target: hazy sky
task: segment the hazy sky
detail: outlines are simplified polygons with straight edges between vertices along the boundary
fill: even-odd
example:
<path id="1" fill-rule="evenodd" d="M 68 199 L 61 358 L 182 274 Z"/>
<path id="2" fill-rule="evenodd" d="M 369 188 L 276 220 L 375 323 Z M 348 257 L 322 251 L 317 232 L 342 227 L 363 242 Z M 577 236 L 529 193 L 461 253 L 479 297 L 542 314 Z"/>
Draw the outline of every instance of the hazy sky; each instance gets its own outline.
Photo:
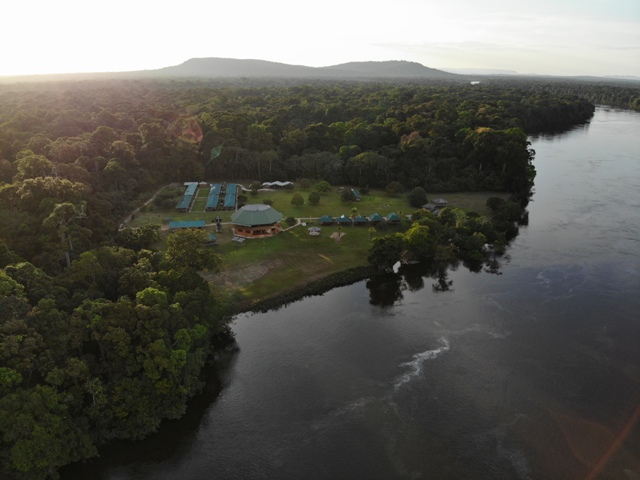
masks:
<path id="1" fill-rule="evenodd" d="M 411 60 L 436 68 L 493 68 L 515 70 L 519 72 L 564 75 L 640 75 L 640 0 L 367 0 L 328 0 L 311 3 L 289 0 L 189 0 L 166 2 L 159 0 L 112 0 L 108 2 L 92 2 L 85 0 L 7 0 L 2 7 L 3 23 L 0 33 L 0 75 L 153 69 L 178 64 L 192 57 L 254 58 L 310 66 L 327 66 L 352 61 L 379 60 Z"/>

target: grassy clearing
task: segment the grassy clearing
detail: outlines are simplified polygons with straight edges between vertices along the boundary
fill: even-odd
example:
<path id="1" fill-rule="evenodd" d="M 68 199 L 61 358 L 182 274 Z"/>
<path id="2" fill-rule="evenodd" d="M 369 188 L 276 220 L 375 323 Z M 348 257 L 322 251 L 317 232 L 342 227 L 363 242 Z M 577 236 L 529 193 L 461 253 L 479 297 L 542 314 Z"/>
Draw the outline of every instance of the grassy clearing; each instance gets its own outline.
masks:
<path id="1" fill-rule="evenodd" d="M 292 229 L 269 239 L 252 239 L 240 244 L 230 241 L 231 234 L 229 230 L 218 235 L 219 241 L 218 251 L 225 260 L 225 270 L 222 275 L 207 277 L 213 281 L 218 281 L 238 290 L 243 297 L 252 301 L 260 301 L 277 293 L 281 293 L 338 272 L 354 267 L 367 265 L 366 259 L 370 241 L 369 227 L 346 227 L 339 230 L 337 226 L 333 227 L 321 227 L 321 236 L 309 236 L 308 226 L 298 225 Z M 338 233 L 342 234 L 339 242 L 331 236 Z"/>
<path id="2" fill-rule="evenodd" d="M 262 203 L 267 199 L 273 201 L 272 205 L 286 217 L 300 218 L 307 223 L 271 238 L 246 240 L 242 245 L 231 241 L 232 233 L 231 225 L 224 225 L 222 233 L 216 233 L 218 240 L 217 250 L 224 259 L 225 269 L 222 274 L 204 274 L 209 281 L 224 285 L 238 293 L 242 300 L 256 302 L 299 287 L 329 275 L 355 267 L 367 265 L 366 259 L 370 243 L 369 227 L 322 227 L 320 236 L 315 237 L 308 234 L 308 226 L 318 226 L 316 219 L 324 215 L 338 216 L 342 214 L 350 215 L 353 208 L 357 208 L 357 213 L 366 216 L 376 212 L 384 216 L 392 212 L 404 216 L 416 210 L 409 205 L 405 194 L 390 198 L 384 191 L 371 191 L 358 202 L 343 204 L 336 189 L 321 195 L 320 204 L 313 206 L 306 201 L 311 190 L 290 190 L 260 191 L 256 197 L 246 191 L 247 203 Z M 181 220 L 206 220 L 210 231 L 214 232 L 213 218 L 220 216 L 225 224 L 229 222 L 233 211 L 204 212 L 208 188 L 200 189 L 192 212 L 179 213 L 172 209 L 163 211 L 153 207 L 139 213 L 129 225 L 134 227 L 151 223 L 166 224 L 166 219 Z M 507 194 L 492 192 L 473 192 L 469 193 L 428 194 L 429 199 L 444 197 L 450 206 L 487 215 L 486 200 L 492 196 L 507 198 Z M 401 227 L 378 226 L 374 236 L 401 230 L 409 224 L 404 220 Z M 295 191 L 300 192 L 305 200 L 304 206 L 296 207 L 290 203 Z M 331 235 L 336 233 L 344 234 L 338 243 Z"/>
<path id="3" fill-rule="evenodd" d="M 310 190 L 288 190 L 259 191 L 257 196 L 253 196 L 248 192 L 244 192 L 248 199 L 246 203 L 262 203 L 266 200 L 272 200 L 272 206 L 286 217 L 303 218 L 317 218 L 324 215 L 338 216 L 342 214 L 350 215 L 352 208 L 356 208 L 358 214 L 367 216 L 376 212 L 384 216 L 392 212 L 402 215 L 409 214 L 417 209 L 410 206 L 404 193 L 395 197 L 388 197 L 384 191 L 374 190 L 363 196 L 361 201 L 345 205 L 340 198 L 340 194 L 335 189 L 330 192 L 322 194 L 319 205 L 311 205 L 308 201 Z M 161 210 L 151 205 L 146 210 L 139 213 L 129 225 L 133 227 L 153 223 L 163 223 L 164 218 L 170 218 L 174 220 L 193 220 L 204 219 L 209 222 L 217 216 L 221 217 L 224 222 L 229 222 L 233 211 L 204 212 L 208 192 L 208 188 L 200 188 L 191 212 L 179 213 L 173 209 Z M 459 192 L 446 194 L 428 194 L 429 199 L 443 197 L 448 201 L 450 206 L 460 208 L 467 211 L 474 211 L 482 215 L 488 215 L 490 211 L 486 207 L 486 201 L 490 196 L 509 197 L 503 192 Z M 300 192 L 306 203 L 299 207 L 293 206 L 290 201 L 294 192 Z"/>

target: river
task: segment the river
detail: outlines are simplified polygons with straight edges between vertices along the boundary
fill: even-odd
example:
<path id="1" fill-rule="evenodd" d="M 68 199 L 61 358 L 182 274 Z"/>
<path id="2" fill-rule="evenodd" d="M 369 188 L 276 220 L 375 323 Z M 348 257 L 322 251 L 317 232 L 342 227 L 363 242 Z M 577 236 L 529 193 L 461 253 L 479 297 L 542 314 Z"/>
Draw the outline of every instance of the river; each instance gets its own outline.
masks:
<path id="1" fill-rule="evenodd" d="M 185 418 L 164 425 L 158 434 L 140 443 L 121 443 L 104 449 L 101 459 L 63 469 L 63 479 L 332 479 L 640 479 L 640 427 L 633 422 L 640 414 L 640 113 L 598 108 L 592 120 L 567 132 L 531 138 L 538 174 L 528 222 L 501 260 L 500 274 L 473 273 L 462 267 L 449 273 L 452 290 L 438 293 L 431 286 L 437 280 L 413 272 L 336 289 L 263 314 L 237 316 L 233 325 L 240 351 L 222 358 L 208 390 L 193 401 Z"/>

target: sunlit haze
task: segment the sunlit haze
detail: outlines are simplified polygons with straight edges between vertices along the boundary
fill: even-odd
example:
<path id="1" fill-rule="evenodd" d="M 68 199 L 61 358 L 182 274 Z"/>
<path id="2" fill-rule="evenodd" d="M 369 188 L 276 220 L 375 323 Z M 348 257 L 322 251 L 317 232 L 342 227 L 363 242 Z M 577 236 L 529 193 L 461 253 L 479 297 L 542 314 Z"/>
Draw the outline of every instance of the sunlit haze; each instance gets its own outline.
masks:
<path id="1" fill-rule="evenodd" d="M 346 0 L 328 0 L 312 4 L 290 0 L 222 2 L 196 0 L 170 3 L 142 0 L 116 0 L 98 3 L 75 0 L 36 0 L 32 2 L 9 1 L 3 7 L 4 26 L 0 31 L 0 75 L 122 71 L 153 69 L 179 64 L 193 57 L 218 57 L 259 59 L 299 65 L 326 66 L 353 61 L 384 60 L 410 60 L 434 68 L 489 68 L 552 75 L 640 75 L 640 0 L 540 0 L 533 2 L 514 0 L 408 0 L 356 2 Z"/>

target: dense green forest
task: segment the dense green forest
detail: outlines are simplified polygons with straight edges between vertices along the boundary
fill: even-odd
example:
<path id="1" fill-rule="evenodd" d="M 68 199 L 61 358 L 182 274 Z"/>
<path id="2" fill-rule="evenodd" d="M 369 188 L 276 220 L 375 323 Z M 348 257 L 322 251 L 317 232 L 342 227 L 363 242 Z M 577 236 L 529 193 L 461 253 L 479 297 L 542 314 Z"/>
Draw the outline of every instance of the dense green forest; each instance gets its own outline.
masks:
<path id="1" fill-rule="evenodd" d="M 188 399 L 203 386 L 201 373 L 216 338 L 227 333 L 225 297 L 211 287 L 197 272 L 219 268 L 220 257 L 203 247 L 202 231 L 170 235 L 165 252 L 151 251 L 159 236 L 158 226 L 119 230 L 122 218 L 161 186 L 175 181 L 228 180 L 267 181 L 305 178 L 364 187 L 383 187 L 392 182 L 433 192 L 488 190 L 511 192 L 515 203 L 498 201 L 493 207 L 501 221 L 511 221 L 510 208 L 527 203 L 535 174 L 527 133 L 567 127 L 589 120 L 595 106 L 576 95 L 554 94 L 542 88 L 512 84 L 464 85 L 455 83 L 419 84 L 332 83 L 277 85 L 255 85 L 123 80 L 115 82 L 88 82 L 2 86 L 0 98 L 0 477 L 32 479 L 54 477 L 59 466 L 96 455 L 98 446 L 112 439 L 139 439 L 154 431 L 163 419 L 181 417 Z M 454 250 L 441 249 L 428 237 L 449 236 L 455 227 L 468 231 L 459 248 L 472 256 L 479 245 L 495 236 L 474 216 L 451 210 L 437 219 L 427 215 L 400 237 L 381 239 L 372 247 L 371 262 L 383 268 L 405 249 L 417 260 L 430 255 L 447 260 Z"/>

